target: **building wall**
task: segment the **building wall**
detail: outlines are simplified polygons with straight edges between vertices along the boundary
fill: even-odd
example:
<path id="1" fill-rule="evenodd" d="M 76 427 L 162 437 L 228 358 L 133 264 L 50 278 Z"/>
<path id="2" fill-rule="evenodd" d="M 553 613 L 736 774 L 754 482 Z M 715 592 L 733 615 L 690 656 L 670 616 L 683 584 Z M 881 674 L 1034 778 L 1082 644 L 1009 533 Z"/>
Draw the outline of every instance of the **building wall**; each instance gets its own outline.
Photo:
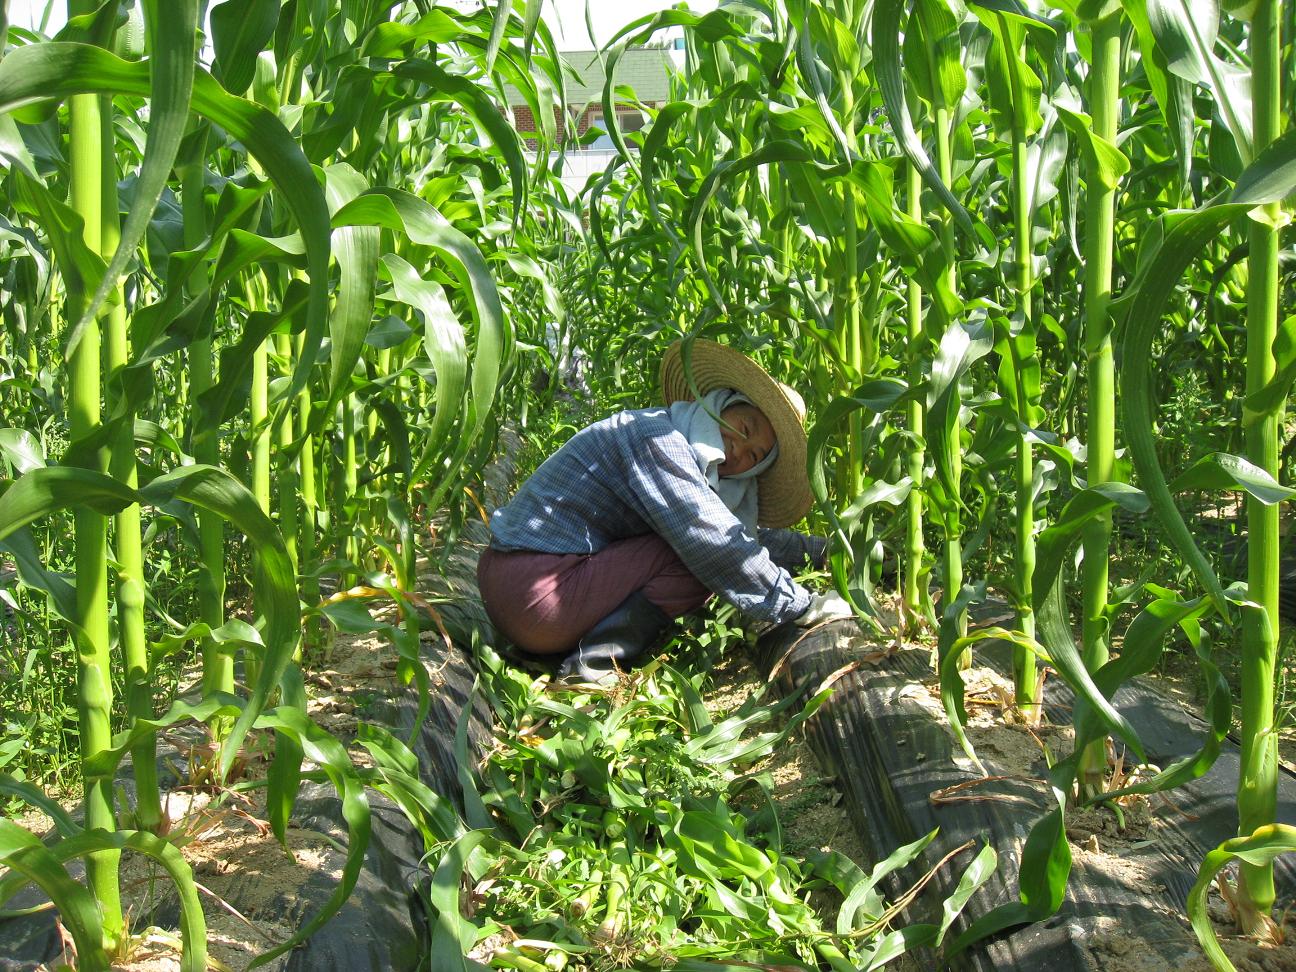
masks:
<path id="1" fill-rule="evenodd" d="M 601 128 L 607 129 L 601 122 L 603 108 L 600 102 L 584 106 L 576 124 L 575 137 L 581 137 L 597 122 Z M 524 136 L 537 130 L 534 115 L 529 105 L 517 105 L 511 107 L 514 130 Z M 567 127 L 568 113 L 557 106 L 553 108 L 557 141 L 561 142 L 567 135 Z M 528 150 L 535 151 L 538 147 L 537 138 L 524 138 L 525 145 Z"/>

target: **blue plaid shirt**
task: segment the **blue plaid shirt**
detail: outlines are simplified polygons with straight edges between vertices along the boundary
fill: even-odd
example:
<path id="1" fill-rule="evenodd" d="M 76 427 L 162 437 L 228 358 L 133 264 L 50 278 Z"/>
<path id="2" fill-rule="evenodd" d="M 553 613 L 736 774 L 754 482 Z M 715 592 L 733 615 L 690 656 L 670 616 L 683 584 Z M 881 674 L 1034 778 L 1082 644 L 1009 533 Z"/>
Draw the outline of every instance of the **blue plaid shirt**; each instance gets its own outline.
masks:
<path id="1" fill-rule="evenodd" d="M 665 407 L 619 412 L 578 432 L 528 479 L 509 503 L 495 511 L 491 518 L 492 548 L 505 551 L 522 550 L 560 554 L 592 554 L 619 540 L 655 532 L 666 540 L 701 584 L 725 598 L 747 617 L 778 623 L 796 618 L 808 608 L 812 596 L 781 566 L 822 560 L 825 541 L 788 530 L 760 530 L 756 539 L 708 486 L 685 436 L 671 425 Z"/>

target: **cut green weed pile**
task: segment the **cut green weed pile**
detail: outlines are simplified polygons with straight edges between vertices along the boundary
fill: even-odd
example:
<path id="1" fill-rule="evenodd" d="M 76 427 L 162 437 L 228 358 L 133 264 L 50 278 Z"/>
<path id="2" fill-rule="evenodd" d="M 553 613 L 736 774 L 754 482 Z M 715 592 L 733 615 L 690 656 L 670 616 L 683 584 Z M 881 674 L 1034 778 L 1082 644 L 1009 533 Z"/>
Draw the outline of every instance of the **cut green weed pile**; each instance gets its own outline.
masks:
<path id="1" fill-rule="evenodd" d="M 710 711 L 703 698 L 709 678 L 657 660 L 606 691 L 576 690 L 510 669 L 487 652 L 485 688 L 500 718 L 496 748 L 481 767 L 481 792 L 467 795 L 494 829 L 465 859 L 469 879 L 464 943 L 471 959 L 522 970 L 649 968 L 709 969 L 736 962 L 767 968 L 876 969 L 915 944 L 934 941 L 945 932 L 931 925 L 891 930 L 899 912 L 883 900 L 876 885 L 884 876 L 914 859 L 928 841 L 905 847 L 868 874 L 834 850 L 810 850 L 805 858 L 788 855 L 771 774 L 755 767 L 828 700 L 831 687 L 770 702 L 760 687 L 730 710 Z M 947 926 L 972 890 L 994 869 L 993 853 L 980 854 L 949 907 Z M 815 907 L 828 900 L 844 902 L 835 917 Z"/>

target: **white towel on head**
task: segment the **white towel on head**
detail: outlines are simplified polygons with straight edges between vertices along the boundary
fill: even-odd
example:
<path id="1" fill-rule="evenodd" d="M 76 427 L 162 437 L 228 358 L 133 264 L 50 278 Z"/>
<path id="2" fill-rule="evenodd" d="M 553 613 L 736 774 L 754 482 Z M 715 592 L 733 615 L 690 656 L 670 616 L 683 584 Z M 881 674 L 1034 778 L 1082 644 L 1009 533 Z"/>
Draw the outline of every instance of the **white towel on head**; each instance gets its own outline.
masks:
<path id="1" fill-rule="evenodd" d="M 726 460 L 719 417 L 726 408 L 736 404 L 750 404 L 750 399 L 730 389 L 722 388 L 711 391 L 696 401 L 677 401 L 668 408 L 672 425 L 688 439 L 699 467 L 710 487 L 754 536 L 756 530 L 758 509 L 758 485 L 755 479 L 773 464 L 778 455 L 777 442 L 760 463 L 743 473 L 721 476 L 718 467 Z"/>

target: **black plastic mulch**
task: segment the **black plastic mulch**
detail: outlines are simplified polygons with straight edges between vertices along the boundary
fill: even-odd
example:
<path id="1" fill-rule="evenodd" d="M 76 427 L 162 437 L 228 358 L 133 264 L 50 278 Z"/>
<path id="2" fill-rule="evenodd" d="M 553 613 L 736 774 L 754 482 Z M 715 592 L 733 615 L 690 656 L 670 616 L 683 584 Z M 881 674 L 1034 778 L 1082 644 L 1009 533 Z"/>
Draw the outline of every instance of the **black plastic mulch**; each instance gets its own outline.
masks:
<path id="1" fill-rule="evenodd" d="M 927 867 L 967 840 L 992 843 L 999 855 L 999 868 L 964 910 L 963 924 L 1002 902 L 1018 900 L 1017 874 L 1022 846 L 1031 826 L 1045 810 L 1045 790 L 1031 782 L 1005 781 L 977 786 L 977 794 L 1009 796 L 1010 800 L 982 800 L 937 806 L 929 798 L 934 792 L 976 777 L 955 764 L 953 757 L 962 755 L 939 714 L 919 704 L 903 690 L 930 676 L 930 650 L 906 649 L 868 663 L 838 680 L 835 694 L 806 726 L 808 742 L 828 770 L 836 773 L 852 818 L 874 862 L 939 826 L 941 834 L 923 855 Z M 1055 917 L 1003 935 L 956 958 L 949 966 L 960 969 L 1090 970 L 1104 966 L 1089 948 L 1116 923 L 1120 935 L 1139 940 L 1143 955 L 1159 954 L 1169 969 L 1196 953 L 1186 921 L 1186 899 L 1205 853 L 1236 834 L 1235 793 L 1239 760 L 1237 746 L 1229 743 L 1207 775 L 1169 794 L 1173 803 L 1158 807 L 1148 840 L 1120 848 L 1140 879 L 1124 878 L 1084 864 L 1076 854 L 1066 900 Z M 758 660 L 766 672 L 782 661 L 777 681 L 784 692 L 808 679 L 812 684 L 882 646 L 865 640 L 851 622 L 837 622 L 807 633 L 782 627 L 766 634 L 758 644 Z M 1198 750 L 1207 726 L 1142 679 L 1119 689 L 1113 701 L 1134 726 L 1152 763 L 1163 767 Z M 941 902 L 953 891 L 974 850 L 968 852 L 938 874 L 906 917 L 910 921 L 939 919 Z M 1069 722 L 1071 693 L 1056 679 L 1046 693 L 1045 717 L 1057 724 Z M 1280 775 L 1279 821 L 1296 824 L 1296 776 L 1284 770 Z M 1296 888 L 1296 862 L 1280 857 L 1274 869 L 1281 907 Z M 978 661 L 1008 672 L 1009 648 L 1001 644 L 987 650 L 978 645 Z M 899 895 L 919 873 L 912 869 L 892 882 L 891 892 Z M 980 753 L 989 773 L 995 773 L 992 754 Z M 924 955 L 933 968 L 946 966 L 936 956 Z M 1044 777 L 1043 755 L 1031 773 Z"/>

